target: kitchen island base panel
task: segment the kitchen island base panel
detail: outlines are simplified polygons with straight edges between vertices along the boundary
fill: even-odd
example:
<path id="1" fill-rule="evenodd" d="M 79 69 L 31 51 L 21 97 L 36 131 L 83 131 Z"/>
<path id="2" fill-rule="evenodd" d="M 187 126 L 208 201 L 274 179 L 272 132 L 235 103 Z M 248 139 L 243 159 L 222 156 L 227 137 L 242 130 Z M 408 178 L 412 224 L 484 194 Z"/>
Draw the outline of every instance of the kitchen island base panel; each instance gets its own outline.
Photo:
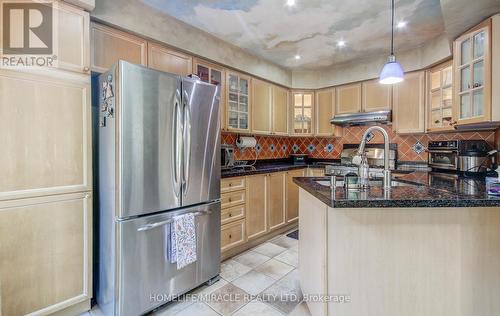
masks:
<path id="1" fill-rule="evenodd" d="M 310 294 L 349 295 L 350 303 L 307 303 L 312 315 L 395 316 L 403 315 L 422 316 L 426 315 L 455 316 L 500 315 L 500 209 L 496 207 L 452 208 L 378 208 L 340 209 L 330 208 L 304 190 L 300 189 L 299 221 L 300 225 L 299 261 L 301 286 L 305 295 Z"/>

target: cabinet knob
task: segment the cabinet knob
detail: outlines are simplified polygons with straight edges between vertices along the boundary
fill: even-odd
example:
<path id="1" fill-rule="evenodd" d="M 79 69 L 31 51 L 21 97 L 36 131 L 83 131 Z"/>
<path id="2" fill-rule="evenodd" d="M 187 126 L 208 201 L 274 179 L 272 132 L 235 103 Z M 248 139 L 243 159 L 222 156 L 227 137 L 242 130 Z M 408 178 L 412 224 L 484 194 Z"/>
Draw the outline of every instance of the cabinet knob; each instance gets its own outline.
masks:
<path id="1" fill-rule="evenodd" d="M 90 68 L 87 66 L 86 65 L 83 69 L 84 72 L 89 72 Z"/>
<path id="2" fill-rule="evenodd" d="M 232 214 L 230 213 L 229 212 L 228 217 L 232 217 Z"/>
<path id="3" fill-rule="evenodd" d="M 232 185 L 232 183 L 229 183 L 229 187 L 233 186 Z"/>
<path id="4" fill-rule="evenodd" d="M 87 199 L 91 197 L 91 195 L 92 194 L 88 193 L 84 195 L 84 198 Z"/>
<path id="5" fill-rule="evenodd" d="M 231 233 L 230 235 L 229 233 L 229 239 L 233 238 L 232 237 Z"/>
<path id="6" fill-rule="evenodd" d="M 232 199 L 230 198 L 227 200 L 230 202 L 232 202 Z"/>

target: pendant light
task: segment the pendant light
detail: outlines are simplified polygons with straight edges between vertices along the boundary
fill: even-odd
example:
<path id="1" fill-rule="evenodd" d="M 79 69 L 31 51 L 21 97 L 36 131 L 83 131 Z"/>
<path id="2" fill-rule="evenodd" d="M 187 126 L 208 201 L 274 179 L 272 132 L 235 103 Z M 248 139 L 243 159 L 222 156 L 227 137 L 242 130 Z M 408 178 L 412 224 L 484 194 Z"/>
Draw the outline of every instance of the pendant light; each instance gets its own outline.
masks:
<path id="1" fill-rule="evenodd" d="M 400 64 L 396 60 L 394 53 L 394 25 L 395 3 L 394 5 L 395 0 L 392 0 L 392 7 L 391 9 L 392 13 L 391 24 L 391 53 L 388 59 L 388 61 L 384 66 L 380 74 L 379 82 L 382 84 L 394 84 L 400 82 L 404 80 L 404 73 L 402 68 Z"/>

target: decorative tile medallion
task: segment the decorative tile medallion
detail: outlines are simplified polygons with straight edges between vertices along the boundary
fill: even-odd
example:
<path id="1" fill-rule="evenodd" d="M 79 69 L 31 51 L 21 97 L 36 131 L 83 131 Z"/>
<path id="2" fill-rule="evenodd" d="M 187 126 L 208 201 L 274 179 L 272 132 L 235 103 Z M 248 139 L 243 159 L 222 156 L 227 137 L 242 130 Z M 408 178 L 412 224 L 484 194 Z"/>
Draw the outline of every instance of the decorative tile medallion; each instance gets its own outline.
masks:
<path id="1" fill-rule="evenodd" d="M 282 144 L 281 149 L 282 151 L 286 151 L 287 149 L 287 145 L 286 144 Z"/>
<path id="2" fill-rule="evenodd" d="M 324 149 L 326 152 L 330 153 L 332 152 L 334 148 L 333 144 L 330 143 L 326 145 Z"/>
<path id="3" fill-rule="evenodd" d="M 423 152 L 424 152 L 425 148 L 423 144 L 419 141 L 417 141 L 412 147 L 412 149 L 415 153 L 419 155 L 420 154 Z"/>
<path id="4" fill-rule="evenodd" d="M 276 149 L 274 144 L 271 144 L 269 147 L 270 151 L 272 152 L 276 151 L 274 150 Z"/>
<path id="5" fill-rule="evenodd" d="M 299 148 L 297 144 L 293 144 L 292 149 L 293 152 L 296 153 L 298 153 L 296 152 L 300 149 Z"/>
<path id="6" fill-rule="evenodd" d="M 376 135 L 372 132 L 369 132 L 366 137 L 366 142 L 370 142 L 375 136 Z"/>
<path id="7" fill-rule="evenodd" d="M 315 146 L 313 144 L 309 144 L 307 147 L 308 152 L 311 153 L 315 150 Z"/>
<path id="8" fill-rule="evenodd" d="M 255 147 L 255 149 L 258 153 L 259 152 L 262 150 L 262 147 L 258 142 Z"/>

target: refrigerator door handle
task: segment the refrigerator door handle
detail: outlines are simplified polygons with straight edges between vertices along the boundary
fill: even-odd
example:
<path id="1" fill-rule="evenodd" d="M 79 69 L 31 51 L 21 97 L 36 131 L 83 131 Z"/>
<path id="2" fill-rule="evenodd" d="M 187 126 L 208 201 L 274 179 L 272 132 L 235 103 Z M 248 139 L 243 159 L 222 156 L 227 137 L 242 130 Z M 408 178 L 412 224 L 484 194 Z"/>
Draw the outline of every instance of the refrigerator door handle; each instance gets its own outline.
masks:
<path id="1" fill-rule="evenodd" d="M 172 129 L 172 134 L 174 139 L 173 143 L 174 143 L 173 157 L 172 161 L 174 165 L 174 179 L 175 196 L 179 197 L 181 189 L 181 175 L 182 153 L 182 118 L 180 110 L 180 104 L 178 96 L 178 92 L 175 97 L 174 106 L 174 123 Z"/>
<path id="2" fill-rule="evenodd" d="M 187 191 L 189 186 L 189 177 L 190 167 L 189 169 L 191 154 L 191 114 L 189 105 L 186 103 L 189 97 L 186 91 L 184 91 L 183 103 L 184 117 L 183 131 L 184 137 L 184 157 L 183 162 L 184 160 L 183 181 L 183 191 L 185 195 Z"/>
<path id="3" fill-rule="evenodd" d="M 149 224 L 147 224 L 138 228 L 137 231 L 146 231 L 162 226 L 173 223 L 174 219 L 170 219 L 162 221 L 161 221 Z M 212 212 L 209 210 L 205 210 L 203 211 L 196 211 L 194 212 L 194 216 L 208 215 Z M 187 214 L 191 212 L 186 213 Z"/>

